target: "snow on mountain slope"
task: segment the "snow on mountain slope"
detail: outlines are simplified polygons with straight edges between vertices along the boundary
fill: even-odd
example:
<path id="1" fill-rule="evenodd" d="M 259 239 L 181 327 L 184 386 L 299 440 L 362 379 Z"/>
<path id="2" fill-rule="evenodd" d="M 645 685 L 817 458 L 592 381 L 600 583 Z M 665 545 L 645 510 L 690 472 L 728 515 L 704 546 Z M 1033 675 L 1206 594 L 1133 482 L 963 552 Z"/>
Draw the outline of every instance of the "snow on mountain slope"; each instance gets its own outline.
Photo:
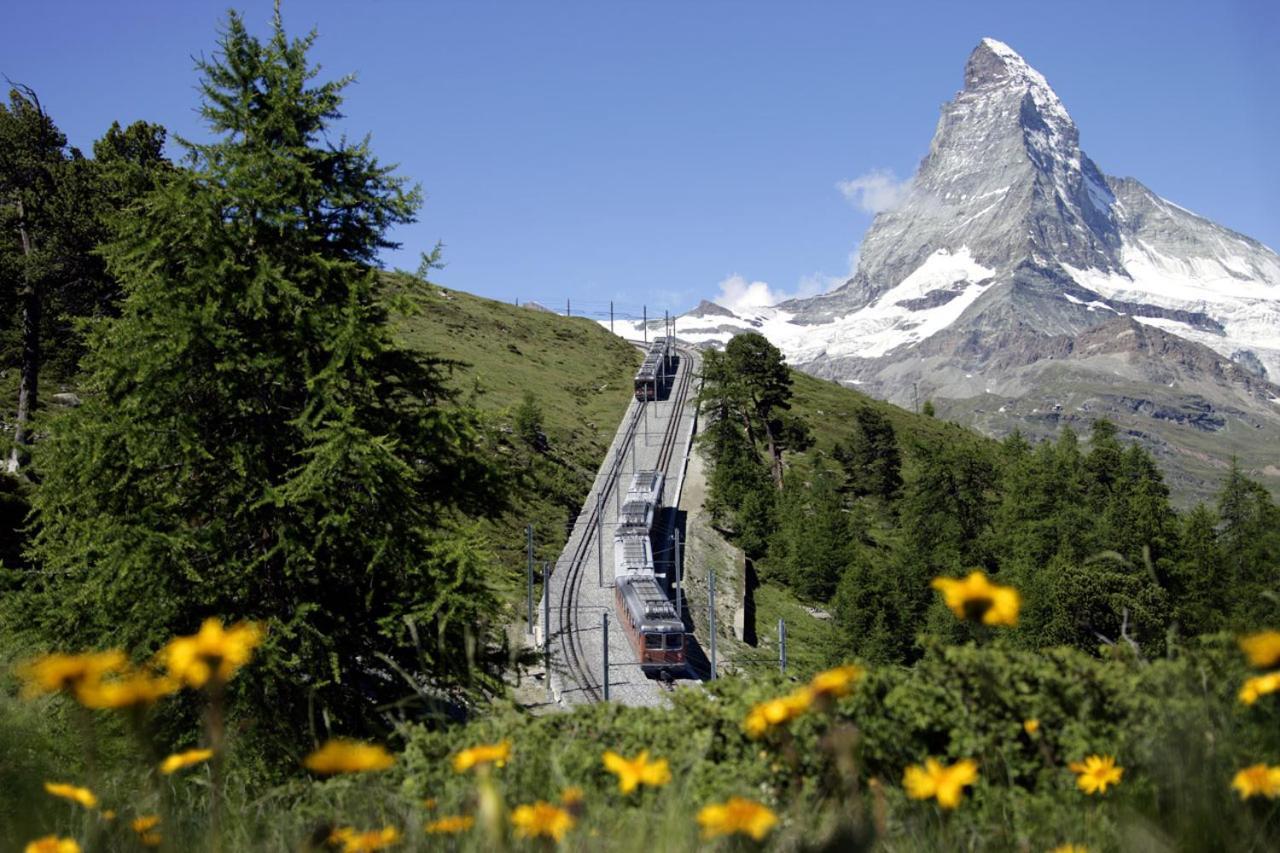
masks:
<path id="1" fill-rule="evenodd" d="M 1059 409 L 1072 400 L 1080 413 L 1114 418 L 1176 460 L 1181 453 L 1202 460 L 1227 451 L 1248 454 L 1263 437 L 1280 440 L 1280 352 L 1280 258 L 1272 249 L 1194 214 L 1158 196 L 1133 178 L 1108 178 L 1080 148 L 1078 127 L 1046 79 L 1007 45 L 987 37 L 973 50 L 964 68 L 964 87 L 943 107 L 934 137 L 900 205 L 877 216 L 861 244 L 858 266 L 850 280 L 829 294 L 787 301 L 743 315 L 705 304 L 675 321 L 678 336 L 721 346 L 737 332 L 753 329 L 767 335 L 800 369 L 849 383 L 899 403 L 931 396 L 943 411 L 999 434 Z M 1170 426 L 1219 432 L 1217 447 L 1204 448 Z M 1169 334 L 1136 335 L 1134 323 Z M 991 412 L 984 395 L 1006 396 Z M 1102 346 L 1112 332 L 1120 337 L 1118 347 Z M 1014 399 L 1042 395 L 1033 406 Z M 1196 476 L 1219 463 L 1210 460 Z"/>

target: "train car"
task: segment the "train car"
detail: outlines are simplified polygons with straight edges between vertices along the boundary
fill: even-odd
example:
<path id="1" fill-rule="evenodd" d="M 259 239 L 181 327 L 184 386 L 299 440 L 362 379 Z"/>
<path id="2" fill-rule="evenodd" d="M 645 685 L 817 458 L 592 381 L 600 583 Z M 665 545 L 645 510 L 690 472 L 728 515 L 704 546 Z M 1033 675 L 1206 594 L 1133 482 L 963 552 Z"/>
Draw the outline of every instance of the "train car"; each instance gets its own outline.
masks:
<path id="1" fill-rule="evenodd" d="M 647 529 L 618 533 L 614 538 L 614 579 L 616 583 L 640 576 L 655 577 L 652 543 Z"/>
<path id="2" fill-rule="evenodd" d="M 657 399 L 658 383 L 657 362 L 646 359 L 638 370 L 634 380 L 634 395 L 637 400 L 653 400 Z"/>
<path id="3" fill-rule="evenodd" d="M 625 497 L 628 502 L 637 501 L 644 502 L 652 505 L 655 509 L 661 505 L 665 478 L 664 472 L 655 470 L 636 471 L 633 475 Z"/>
<path id="4" fill-rule="evenodd" d="M 659 389 L 663 387 L 671 374 L 671 348 L 669 340 L 663 336 L 654 339 L 649 345 L 642 363 L 635 377 L 634 384 L 635 398 L 641 400 L 653 400 L 657 398 Z"/>
<path id="5" fill-rule="evenodd" d="M 685 665 L 685 637 L 684 626 L 668 597 L 651 574 L 619 579 L 615 584 L 615 598 L 623 629 L 632 645 L 640 665 L 644 671 L 655 672 L 683 669 Z"/>

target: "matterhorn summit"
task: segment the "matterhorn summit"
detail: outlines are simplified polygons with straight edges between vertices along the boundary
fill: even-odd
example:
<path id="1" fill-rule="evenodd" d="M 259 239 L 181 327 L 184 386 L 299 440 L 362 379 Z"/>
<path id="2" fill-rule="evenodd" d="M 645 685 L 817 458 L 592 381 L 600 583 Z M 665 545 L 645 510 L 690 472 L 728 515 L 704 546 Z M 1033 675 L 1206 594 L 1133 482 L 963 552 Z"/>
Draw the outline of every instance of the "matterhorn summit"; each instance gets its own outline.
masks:
<path id="1" fill-rule="evenodd" d="M 1280 488 L 1280 470 L 1269 457 L 1280 441 L 1280 257 L 1270 248 L 1166 201 L 1132 178 L 1109 177 L 1081 150 L 1079 129 L 1047 80 L 1010 46 L 984 37 L 965 62 L 962 89 L 943 106 L 933 139 L 900 204 L 878 215 L 862 241 L 857 271 L 843 286 L 819 297 L 791 300 L 742 318 L 701 307 L 677 322 L 680 337 L 720 345 L 737 331 L 758 330 L 780 347 L 794 366 L 900 404 L 931 398 L 940 415 L 1001 435 L 1016 428 L 1029 435 L 1051 435 L 1064 423 L 1083 429 L 1104 415 L 1147 443 L 1165 462 L 1173 487 L 1184 496 L 1204 496 L 1232 453 L 1273 488 Z"/>

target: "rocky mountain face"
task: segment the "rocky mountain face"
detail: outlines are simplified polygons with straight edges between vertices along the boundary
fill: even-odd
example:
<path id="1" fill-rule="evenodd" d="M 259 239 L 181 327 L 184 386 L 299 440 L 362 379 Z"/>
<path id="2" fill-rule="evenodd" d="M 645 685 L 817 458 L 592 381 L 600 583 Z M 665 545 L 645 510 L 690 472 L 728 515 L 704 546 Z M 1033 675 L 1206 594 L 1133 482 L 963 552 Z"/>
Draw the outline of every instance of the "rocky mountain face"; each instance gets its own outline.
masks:
<path id="1" fill-rule="evenodd" d="M 878 215 L 863 242 L 854 278 L 827 295 L 785 302 L 744 317 L 705 302 L 676 323 L 680 337 L 716 344 L 745 329 L 756 329 L 774 341 L 797 367 L 908 406 L 929 397 L 940 415 L 999 435 L 1018 429 L 1032 436 L 1052 435 L 1064 422 L 1084 431 L 1094 418 L 1106 416 L 1153 448 L 1183 502 L 1212 494 L 1231 455 L 1275 492 L 1280 490 L 1280 258 L 1272 249 L 1163 200 L 1134 179 L 1108 177 L 1080 149 L 1078 128 L 1046 79 L 1006 44 L 985 38 L 967 59 L 963 89 L 944 107 L 933 140 L 901 205 Z"/>

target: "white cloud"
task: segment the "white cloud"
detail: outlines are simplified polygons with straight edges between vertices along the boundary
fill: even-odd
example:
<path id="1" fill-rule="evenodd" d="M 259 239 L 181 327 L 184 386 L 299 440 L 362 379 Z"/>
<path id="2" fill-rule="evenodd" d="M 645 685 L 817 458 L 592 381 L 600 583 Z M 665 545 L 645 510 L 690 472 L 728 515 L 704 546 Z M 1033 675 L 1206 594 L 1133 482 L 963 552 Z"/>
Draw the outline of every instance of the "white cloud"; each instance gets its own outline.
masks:
<path id="1" fill-rule="evenodd" d="M 719 292 L 713 301 L 722 306 L 736 313 L 751 313 L 755 310 L 772 305 L 781 300 L 783 295 L 774 293 L 766 282 L 758 281 L 748 282 L 742 275 L 734 274 L 719 282 Z"/>
<path id="2" fill-rule="evenodd" d="M 830 291 L 844 284 L 856 272 L 860 253 L 860 247 L 850 252 L 847 258 L 847 270 L 842 274 L 832 276 L 822 272 L 802 276 L 793 292 L 772 288 L 768 283 L 761 281 L 750 281 L 738 274 L 732 275 L 719 282 L 719 291 L 712 301 L 740 315 L 754 313 L 760 309 L 793 299 L 813 297 Z"/>
<path id="3" fill-rule="evenodd" d="M 837 182 L 836 187 L 849 202 L 865 212 L 873 214 L 894 209 L 904 201 L 910 189 L 911 179 L 899 180 L 891 169 L 874 169 L 856 178 Z"/>

